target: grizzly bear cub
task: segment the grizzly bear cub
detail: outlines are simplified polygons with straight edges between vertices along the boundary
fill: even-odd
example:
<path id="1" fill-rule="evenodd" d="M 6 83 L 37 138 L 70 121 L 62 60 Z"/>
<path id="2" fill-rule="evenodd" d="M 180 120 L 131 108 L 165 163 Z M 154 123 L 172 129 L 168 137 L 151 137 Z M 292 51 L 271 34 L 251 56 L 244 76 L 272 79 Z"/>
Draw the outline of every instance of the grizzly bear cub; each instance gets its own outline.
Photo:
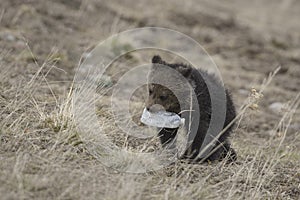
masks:
<path id="1" fill-rule="evenodd" d="M 157 55 L 152 58 L 152 67 L 149 76 L 149 80 L 155 76 L 155 71 L 159 71 L 159 66 L 166 66 L 180 73 L 192 86 L 199 104 L 199 124 L 197 124 L 197 132 L 193 140 L 181 158 L 189 161 L 190 162 L 223 160 L 226 156 L 230 162 L 236 160 L 236 153 L 230 146 L 230 142 L 228 141 L 228 137 L 232 131 L 234 124 L 233 122 L 228 129 L 228 126 L 236 116 L 236 111 L 232 100 L 227 90 L 225 92 L 224 103 L 226 100 L 225 109 L 226 114 L 223 126 L 221 123 L 221 129 L 227 127 L 227 130 L 219 137 L 208 155 L 203 158 L 200 154 L 200 148 L 203 142 L 209 128 L 212 115 L 212 110 L 211 95 L 207 83 L 217 86 L 221 86 L 221 84 L 214 76 L 209 74 L 203 70 L 196 69 L 189 65 L 180 63 L 171 64 L 162 60 L 160 56 Z M 173 92 L 169 88 L 149 81 L 148 86 L 148 91 L 149 93 L 146 105 L 147 110 L 151 112 L 156 112 L 161 109 L 171 112 L 176 113 L 180 116 L 182 112 L 179 101 Z M 166 147 L 171 144 L 175 140 L 178 128 L 162 128 L 158 134 L 162 145 Z M 173 75 L 169 73 L 163 75 L 161 71 L 156 73 L 159 74 L 159 78 L 168 79 Z M 158 104 L 161 108 L 157 107 Z M 190 90 L 186 88 L 185 90 Z"/>

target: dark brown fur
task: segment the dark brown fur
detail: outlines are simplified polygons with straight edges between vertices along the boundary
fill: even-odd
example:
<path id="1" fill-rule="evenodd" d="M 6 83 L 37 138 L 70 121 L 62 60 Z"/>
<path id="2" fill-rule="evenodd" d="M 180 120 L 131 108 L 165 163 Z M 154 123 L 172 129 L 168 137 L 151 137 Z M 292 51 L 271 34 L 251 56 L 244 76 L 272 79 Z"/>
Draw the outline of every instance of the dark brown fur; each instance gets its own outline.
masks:
<path id="1" fill-rule="evenodd" d="M 199 127 L 195 138 L 191 146 L 187 150 L 183 157 L 185 159 L 192 161 L 198 160 L 198 156 L 200 148 L 208 129 L 211 118 L 211 100 L 209 91 L 206 82 L 220 87 L 220 83 L 211 75 L 201 70 L 197 70 L 189 65 L 179 63 L 171 64 L 164 61 L 158 56 L 154 56 L 152 60 L 153 64 L 152 71 L 149 75 L 149 80 L 155 76 L 162 79 L 172 79 L 172 73 L 162 74 L 160 71 L 157 76 L 155 72 L 160 65 L 164 65 L 176 70 L 178 72 L 188 80 L 190 84 L 194 86 L 193 88 L 197 96 L 200 113 Z M 148 110 L 151 112 L 156 112 L 160 110 L 165 110 L 179 114 L 181 111 L 180 105 L 178 100 L 171 90 L 159 84 L 148 83 L 149 97 L 146 105 Z M 236 153 L 230 146 L 228 139 L 229 134 L 232 132 L 232 125 L 218 140 L 215 146 L 220 145 L 220 148 L 213 150 L 214 152 L 204 160 L 221 160 L 228 155 L 231 160 L 236 160 Z M 160 139 L 163 146 L 169 145 L 173 141 L 176 136 L 178 129 L 163 128 L 159 133 Z M 226 89 L 226 114 L 224 128 L 235 118 L 236 114 L 232 100 Z M 188 88 L 182 89 L 179 90 L 183 92 L 186 90 L 190 90 Z M 180 86 L 174 88 L 178 90 Z M 176 84 L 176 79 L 173 83 Z"/>

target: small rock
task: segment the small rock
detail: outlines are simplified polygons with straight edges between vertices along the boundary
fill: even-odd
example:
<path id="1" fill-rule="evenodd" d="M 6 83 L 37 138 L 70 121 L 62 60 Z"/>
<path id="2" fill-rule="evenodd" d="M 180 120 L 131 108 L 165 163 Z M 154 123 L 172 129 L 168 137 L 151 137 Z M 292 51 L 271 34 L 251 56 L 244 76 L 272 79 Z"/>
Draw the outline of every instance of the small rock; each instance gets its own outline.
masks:
<path id="1" fill-rule="evenodd" d="M 15 41 L 16 39 L 17 38 L 13 35 L 8 33 L 6 34 L 5 34 L 2 36 L 3 40 L 9 41 L 12 42 L 10 41 Z"/>
<path id="2" fill-rule="evenodd" d="M 273 112 L 278 113 L 282 112 L 284 110 L 285 104 L 284 104 L 280 102 L 276 102 L 272 103 L 269 107 L 269 110 L 270 108 Z"/>
<path id="3" fill-rule="evenodd" d="M 249 91 L 244 89 L 239 89 L 238 92 L 239 94 L 244 95 L 248 95 L 249 93 Z"/>

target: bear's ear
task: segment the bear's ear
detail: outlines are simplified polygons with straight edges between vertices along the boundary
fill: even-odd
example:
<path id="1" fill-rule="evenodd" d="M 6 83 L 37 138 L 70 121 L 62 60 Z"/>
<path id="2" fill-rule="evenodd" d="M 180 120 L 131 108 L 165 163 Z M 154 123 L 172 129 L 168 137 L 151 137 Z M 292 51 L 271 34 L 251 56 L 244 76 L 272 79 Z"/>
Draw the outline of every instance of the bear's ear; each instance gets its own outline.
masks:
<path id="1" fill-rule="evenodd" d="M 188 65 L 181 65 L 177 67 L 176 70 L 180 73 L 185 77 L 186 77 L 186 78 L 190 76 L 192 72 L 192 67 Z"/>
<path id="2" fill-rule="evenodd" d="M 162 60 L 160 56 L 159 55 L 155 55 L 154 57 L 153 55 L 152 62 L 153 63 L 158 63 L 158 64 L 162 62 Z"/>

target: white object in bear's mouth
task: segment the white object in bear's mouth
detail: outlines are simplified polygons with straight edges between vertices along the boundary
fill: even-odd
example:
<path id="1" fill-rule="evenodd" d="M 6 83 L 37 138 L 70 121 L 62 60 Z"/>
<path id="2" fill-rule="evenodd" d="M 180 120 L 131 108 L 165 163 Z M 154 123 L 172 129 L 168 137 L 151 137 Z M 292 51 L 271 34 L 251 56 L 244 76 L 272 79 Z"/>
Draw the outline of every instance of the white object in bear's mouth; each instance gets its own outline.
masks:
<path id="1" fill-rule="evenodd" d="M 141 117 L 140 121 L 145 124 L 151 126 L 153 126 L 163 128 L 178 128 L 180 125 L 184 124 L 185 119 L 184 118 L 180 118 L 180 116 L 175 113 L 173 113 L 165 111 L 161 111 L 153 113 L 150 112 L 145 108 Z"/>

